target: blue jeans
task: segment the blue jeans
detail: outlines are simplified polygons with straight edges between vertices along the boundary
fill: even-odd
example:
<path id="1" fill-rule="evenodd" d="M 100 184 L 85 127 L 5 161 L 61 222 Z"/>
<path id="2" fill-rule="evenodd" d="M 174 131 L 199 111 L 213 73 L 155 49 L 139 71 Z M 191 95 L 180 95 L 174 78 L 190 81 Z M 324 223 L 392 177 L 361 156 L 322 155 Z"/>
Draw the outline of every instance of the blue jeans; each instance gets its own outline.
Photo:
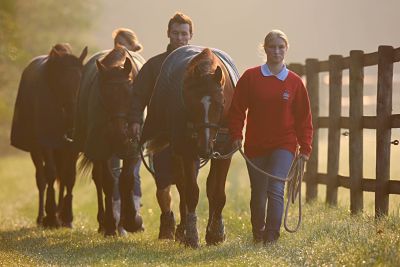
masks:
<path id="1" fill-rule="evenodd" d="M 248 163 L 246 163 L 250 179 L 251 189 L 251 199 L 250 203 L 251 215 L 251 221 L 254 238 L 265 238 L 265 235 L 272 235 L 279 238 L 279 232 L 282 221 L 282 217 L 284 208 L 284 191 L 285 183 L 267 176 L 266 176 L 255 169 Z M 294 157 L 290 151 L 282 149 L 276 149 L 263 156 L 250 159 L 253 164 L 265 171 L 273 175 L 284 178 L 287 176 Z"/>
<path id="2" fill-rule="evenodd" d="M 118 179 L 114 182 L 114 187 L 115 189 L 113 194 L 113 198 L 114 200 L 118 200 L 120 199 L 118 178 L 121 172 L 120 168 L 121 166 L 121 161 L 117 156 L 113 156 L 110 160 L 110 164 L 113 171 L 114 176 Z M 141 178 L 139 172 L 140 170 L 141 160 L 138 160 L 134 167 L 134 195 L 140 197 L 142 196 L 141 187 Z"/>

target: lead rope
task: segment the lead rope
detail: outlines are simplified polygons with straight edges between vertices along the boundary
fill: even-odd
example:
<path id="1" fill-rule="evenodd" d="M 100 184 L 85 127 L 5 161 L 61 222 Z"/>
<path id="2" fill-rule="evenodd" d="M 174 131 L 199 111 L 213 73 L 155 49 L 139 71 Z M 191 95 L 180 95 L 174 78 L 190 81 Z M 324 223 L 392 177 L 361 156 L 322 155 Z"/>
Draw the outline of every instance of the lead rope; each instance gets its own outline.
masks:
<path id="1" fill-rule="evenodd" d="M 298 153 L 292 163 L 288 174 L 286 178 L 276 176 L 264 171 L 251 162 L 249 158 L 243 152 L 242 148 L 239 148 L 239 150 L 244 159 L 255 169 L 261 173 L 267 176 L 280 181 L 287 182 L 289 187 L 288 194 L 287 204 L 286 204 L 284 220 L 284 227 L 286 231 L 292 233 L 296 232 L 299 228 L 302 220 L 302 211 L 301 190 L 302 182 L 304 175 L 304 159 L 300 157 Z M 290 203 L 294 204 L 297 197 L 299 197 L 299 212 L 297 224 L 294 229 L 290 229 L 287 224 L 287 220 Z"/>
<path id="2" fill-rule="evenodd" d="M 304 175 L 304 168 L 305 166 L 304 159 L 300 157 L 298 153 L 296 153 L 296 157 L 292 162 L 289 172 L 286 178 L 279 177 L 266 172 L 254 164 L 244 153 L 241 147 L 235 149 L 229 153 L 225 155 L 221 155 L 220 153 L 216 152 L 213 153 L 213 159 L 226 159 L 231 157 L 235 152 L 239 150 L 239 151 L 246 162 L 256 170 L 264 175 L 283 182 L 288 182 L 288 195 L 287 202 L 285 210 L 284 222 L 284 226 L 285 230 L 291 233 L 295 232 L 299 229 L 302 219 L 302 211 L 301 190 L 302 182 Z M 299 212 L 297 224 L 294 229 L 290 229 L 287 225 L 287 220 L 290 203 L 294 204 L 297 197 L 299 197 Z"/>
<path id="3" fill-rule="evenodd" d="M 299 229 L 302 219 L 302 208 L 301 191 L 302 181 L 304 177 L 304 170 L 305 164 L 304 160 L 298 154 L 295 159 L 296 162 L 293 169 L 290 170 L 294 172 L 293 179 L 289 181 L 288 186 L 288 194 L 286 208 L 285 207 L 284 226 L 285 230 L 291 233 L 295 232 Z M 290 229 L 287 224 L 288 213 L 290 204 L 291 202 L 293 205 L 297 197 L 299 198 L 298 214 L 298 219 L 296 227 L 294 229 Z"/>

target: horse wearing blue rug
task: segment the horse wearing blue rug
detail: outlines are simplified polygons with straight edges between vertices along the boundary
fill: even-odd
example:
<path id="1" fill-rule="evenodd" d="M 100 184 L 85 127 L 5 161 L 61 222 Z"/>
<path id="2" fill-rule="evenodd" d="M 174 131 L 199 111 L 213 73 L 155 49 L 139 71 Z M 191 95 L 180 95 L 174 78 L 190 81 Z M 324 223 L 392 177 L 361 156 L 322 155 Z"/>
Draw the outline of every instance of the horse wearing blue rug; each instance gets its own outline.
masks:
<path id="1" fill-rule="evenodd" d="M 11 132 L 11 145 L 21 150 L 29 152 L 36 170 L 36 182 L 39 192 L 39 207 L 37 219 L 37 223 L 46 227 L 57 227 L 61 225 L 72 228 L 73 215 L 72 210 L 72 191 L 75 181 L 75 167 L 77 156 L 71 137 L 73 126 L 76 92 L 78 91 L 83 65 L 83 61 L 87 54 L 87 48 L 84 49 L 79 57 L 72 55 L 70 46 L 66 44 L 56 44 L 48 54 L 34 58 L 24 70 L 20 82 L 15 106 Z M 58 210 L 56 205 L 54 185 L 56 178 L 60 180 L 60 189 Z M 65 197 L 64 192 L 65 186 L 67 190 Z M 43 198 L 46 191 L 46 200 Z"/>
<path id="2" fill-rule="evenodd" d="M 197 184 L 198 164 L 200 158 L 206 160 L 211 159 L 211 165 L 207 180 L 207 195 L 209 203 L 209 215 L 206 233 L 206 244 L 216 244 L 225 240 L 225 233 L 222 214 L 226 199 L 225 190 L 225 181 L 230 164 L 231 158 L 220 160 L 212 158 L 215 151 L 223 153 L 230 150 L 231 145 L 227 130 L 227 116 L 236 83 L 239 76 L 235 66 L 229 56 L 221 50 L 189 45 L 177 49 L 168 56 L 163 64 L 149 105 L 141 139 L 141 143 L 153 154 L 167 146 L 171 146 L 173 153 L 173 167 L 175 180 L 180 197 L 180 206 L 181 222 L 176 231 L 175 238 L 182 241 L 187 245 L 195 248 L 199 246 L 196 209 L 199 198 L 199 188 Z"/>
<path id="3" fill-rule="evenodd" d="M 88 61 L 84 68 L 82 82 L 78 97 L 78 108 L 76 114 L 75 138 L 79 151 L 83 152 L 85 158 L 81 162 L 81 168 L 85 169 L 92 165 L 92 177 L 96 186 L 98 202 L 98 209 L 97 218 L 99 225 L 99 232 L 104 232 L 105 235 L 115 235 L 117 228 L 121 235 L 131 232 L 142 230 L 142 220 L 136 210 L 133 200 L 134 174 L 134 167 L 139 158 L 137 152 L 137 144 L 133 139 L 129 122 L 129 109 L 131 105 L 132 91 L 132 83 L 142 65 L 145 61 L 139 54 L 129 51 L 123 47 L 118 46 L 111 50 L 97 53 Z M 121 197 L 120 217 L 113 208 L 114 177 L 110 160 L 114 154 L 124 161 L 119 179 L 119 189 Z M 103 191 L 105 196 L 105 206 L 103 200 Z"/>

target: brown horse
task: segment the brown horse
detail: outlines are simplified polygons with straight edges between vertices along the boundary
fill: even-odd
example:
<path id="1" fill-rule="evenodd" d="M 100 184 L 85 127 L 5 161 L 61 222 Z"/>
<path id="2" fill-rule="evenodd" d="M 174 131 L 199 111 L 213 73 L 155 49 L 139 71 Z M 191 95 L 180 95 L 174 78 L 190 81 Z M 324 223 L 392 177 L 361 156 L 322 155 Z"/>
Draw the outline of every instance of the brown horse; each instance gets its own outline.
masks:
<path id="1" fill-rule="evenodd" d="M 129 112 L 131 104 L 132 90 L 132 83 L 144 61 L 139 54 L 129 51 L 122 47 L 117 47 L 112 50 L 98 53 L 91 58 L 84 67 L 83 79 L 79 94 L 75 136 L 80 151 L 84 152 L 86 159 L 83 163 L 82 168 L 93 162 L 92 177 L 96 186 L 98 201 L 98 212 L 97 217 L 99 225 L 99 232 L 104 232 L 105 235 L 115 235 L 117 227 L 120 234 L 126 234 L 125 230 L 129 232 L 134 232 L 142 229 L 142 220 L 135 208 L 133 198 L 134 176 L 134 167 L 138 160 L 137 149 L 137 145 L 132 138 L 129 125 Z M 110 160 L 114 154 L 123 160 L 123 165 L 119 180 L 119 188 L 121 196 L 121 211 L 120 219 L 113 208 L 114 179 Z M 105 209 L 103 203 L 103 191 L 105 195 Z"/>
<path id="2" fill-rule="evenodd" d="M 75 166 L 77 154 L 73 148 L 71 136 L 73 124 L 76 94 L 79 86 L 82 71 L 83 61 L 87 54 L 87 48 L 84 49 L 79 57 L 72 55 L 69 44 L 56 44 L 47 56 L 40 56 L 32 60 L 30 64 L 23 71 L 16 100 L 11 133 L 11 144 L 19 149 L 29 152 L 36 169 L 36 183 L 39 190 L 39 207 L 37 223 L 49 227 L 59 227 L 61 218 L 62 225 L 72 227 L 73 216 L 72 211 L 72 191 L 75 181 Z M 57 177 L 60 181 L 59 216 L 57 214 L 54 186 Z M 44 206 L 44 195 L 47 186 L 45 209 Z M 64 195 L 64 187 L 68 192 Z"/>
<path id="3" fill-rule="evenodd" d="M 176 239 L 184 240 L 185 244 L 196 249 L 199 245 L 196 210 L 199 198 L 199 188 L 197 184 L 198 163 L 200 158 L 207 160 L 211 158 L 211 166 L 207 181 L 207 195 L 209 203 L 209 217 L 206 232 L 206 244 L 216 244 L 225 240 L 225 232 L 222 217 L 222 211 L 226 201 L 225 184 L 227 174 L 232 158 L 222 160 L 212 159 L 213 153 L 218 150 L 223 153 L 230 148 L 230 142 L 227 130 L 227 115 L 233 94 L 235 82 L 239 78 L 235 67 L 227 54 L 217 49 L 211 49 L 194 46 L 185 46 L 174 51 L 165 61 L 161 70 L 160 75 L 154 90 L 145 123 L 141 143 L 148 141 L 150 150 L 156 151 L 168 143 L 172 146 L 174 157 L 174 173 L 178 190 L 180 195 L 180 204 L 181 222 L 176 231 Z M 229 73 L 227 66 L 233 71 Z"/>

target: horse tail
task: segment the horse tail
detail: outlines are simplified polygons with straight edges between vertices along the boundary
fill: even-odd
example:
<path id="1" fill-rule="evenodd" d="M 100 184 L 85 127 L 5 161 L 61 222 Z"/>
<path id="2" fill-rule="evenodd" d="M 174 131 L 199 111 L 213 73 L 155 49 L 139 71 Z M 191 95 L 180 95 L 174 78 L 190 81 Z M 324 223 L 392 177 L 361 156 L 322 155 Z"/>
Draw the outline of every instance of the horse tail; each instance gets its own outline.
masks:
<path id="1" fill-rule="evenodd" d="M 78 174 L 85 177 L 90 176 L 91 173 L 93 168 L 93 163 L 84 153 L 80 153 L 79 155 L 78 164 Z"/>

